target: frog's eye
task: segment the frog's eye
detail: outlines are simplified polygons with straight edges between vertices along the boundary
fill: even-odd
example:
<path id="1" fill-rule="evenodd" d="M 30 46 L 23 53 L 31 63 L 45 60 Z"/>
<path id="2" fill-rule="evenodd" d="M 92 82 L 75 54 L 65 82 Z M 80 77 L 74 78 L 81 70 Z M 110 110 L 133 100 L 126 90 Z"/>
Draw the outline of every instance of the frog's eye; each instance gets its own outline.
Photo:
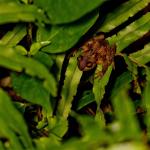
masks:
<path id="1" fill-rule="evenodd" d="M 93 64 L 92 62 L 88 62 L 86 66 L 90 68 L 91 66 L 92 68 Z"/>

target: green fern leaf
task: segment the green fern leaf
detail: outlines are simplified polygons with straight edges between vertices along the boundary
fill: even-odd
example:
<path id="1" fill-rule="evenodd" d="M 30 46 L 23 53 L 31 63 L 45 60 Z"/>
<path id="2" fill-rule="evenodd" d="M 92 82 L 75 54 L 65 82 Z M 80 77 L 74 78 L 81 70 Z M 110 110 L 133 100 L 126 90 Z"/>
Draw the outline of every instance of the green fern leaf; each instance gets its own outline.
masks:
<path id="1" fill-rule="evenodd" d="M 59 105 L 59 111 L 60 115 L 61 115 L 65 118 L 67 118 L 71 110 L 71 109 L 73 98 L 75 95 L 77 91 L 78 84 L 79 84 L 82 73 L 83 72 L 79 70 L 77 66 L 77 55 L 74 57 L 70 58 L 68 68 L 67 66 L 66 77 L 64 83 L 63 89 L 62 92 L 62 98 Z"/>
<path id="2" fill-rule="evenodd" d="M 22 40 L 22 39 L 26 34 L 26 29 L 24 25 L 19 25 L 15 27 L 12 31 L 8 31 L 2 38 L 0 41 L 0 44 L 10 46 L 14 46 Z"/>
<path id="3" fill-rule="evenodd" d="M 118 128 L 116 134 L 116 138 L 119 138 L 119 140 L 127 140 L 131 139 L 140 140 L 141 138 L 141 134 L 138 123 L 134 115 L 135 112 L 133 103 L 132 102 L 127 93 L 129 88 L 129 83 L 131 79 L 131 76 L 129 72 L 126 72 L 124 73 L 118 77 L 116 84 L 113 90 L 112 95 L 112 101 L 114 108 L 116 117 L 118 121 Z M 116 86 L 117 88 L 116 90 L 115 88 Z"/>
<path id="4" fill-rule="evenodd" d="M 82 20 L 84 21 L 78 21 L 73 24 L 61 25 L 57 26 L 50 26 L 47 28 L 38 28 L 37 36 L 37 40 L 38 42 L 45 41 L 51 41 L 51 44 L 42 48 L 42 51 L 49 53 L 61 53 L 66 51 L 71 48 L 74 44 L 76 44 L 81 37 L 82 36 L 88 31 L 95 22 L 98 17 L 98 13 L 93 13 L 95 14 L 89 15 L 88 19 L 87 17 Z"/>
<path id="5" fill-rule="evenodd" d="M 150 0 L 130 0 L 126 2 L 121 5 L 116 9 L 109 14 L 108 15 L 105 20 L 101 27 L 100 26 L 100 31 L 104 32 L 108 32 L 116 27 L 122 23 L 128 20 L 128 18 L 134 16 L 137 12 L 141 10 L 148 5 L 149 1 Z"/>
<path id="6" fill-rule="evenodd" d="M 8 142 L 11 142 L 7 145 L 9 146 L 14 150 L 18 148 L 21 150 L 23 150 L 23 146 L 27 148 L 33 149 L 32 147 L 32 143 L 30 138 L 28 134 L 27 128 L 25 124 L 25 122 L 22 117 L 20 113 L 16 110 L 10 99 L 5 92 L 0 89 L 0 103 L 1 107 L 0 112 L 0 137 L 8 138 Z M 19 136 L 15 135 L 18 134 Z M 21 141 L 22 143 L 19 142 Z"/>
<path id="7" fill-rule="evenodd" d="M 148 45 L 145 45 L 144 49 L 138 51 L 130 54 L 129 57 L 134 60 L 137 64 L 142 65 L 146 64 L 146 63 L 150 62 L 150 44 L 146 44 Z"/>
<path id="8" fill-rule="evenodd" d="M 0 24 L 4 24 L 12 22 L 12 23 L 21 21 L 26 22 L 33 22 L 37 20 L 40 24 L 44 24 L 41 22 L 45 21 L 43 22 L 48 22 L 45 16 L 43 11 L 38 9 L 35 5 L 25 5 L 17 3 L 11 2 L 8 3 L 0 2 Z"/>
<path id="9" fill-rule="evenodd" d="M 58 0 L 40 0 L 36 0 L 35 3 L 36 4 L 41 8 L 42 8 L 46 11 L 49 18 L 52 24 L 62 24 L 69 23 L 75 21 L 90 12 L 94 9 L 101 5 L 101 4 L 105 2 L 105 0 L 95 0 L 91 1 L 87 0 L 62 0 L 64 1 Z"/>
<path id="10" fill-rule="evenodd" d="M 15 71 L 21 72 L 24 68 L 26 73 L 32 76 L 37 76 L 39 78 L 44 80 L 44 82 L 43 83 L 45 88 L 54 96 L 56 95 L 56 82 L 54 78 L 49 72 L 45 66 L 37 61 L 31 58 L 28 58 L 17 53 L 15 51 L 13 48 L 2 46 L 0 46 L 0 66 L 2 66 L 11 69 Z"/>
<path id="11" fill-rule="evenodd" d="M 120 52 L 121 51 L 130 44 L 138 39 L 148 32 L 150 28 L 150 13 L 148 13 L 146 14 L 139 19 L 134 22 L 128 26 L 124 29 L 119 32 L 118 34 L 108 38 L 109 42 L 112 43 L 116 43 L 117 47 L 117 52 Z"/>

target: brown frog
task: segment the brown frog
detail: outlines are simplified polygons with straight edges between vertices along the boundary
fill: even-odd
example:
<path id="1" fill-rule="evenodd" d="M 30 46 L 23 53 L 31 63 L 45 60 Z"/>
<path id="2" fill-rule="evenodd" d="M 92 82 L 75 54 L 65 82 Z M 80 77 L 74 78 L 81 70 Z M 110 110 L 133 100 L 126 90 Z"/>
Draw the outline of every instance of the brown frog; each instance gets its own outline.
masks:
<path id="1" fill-rule="evenodd" d="M 104 75 L 108 68 L 112 63 L 114 59 L 114 57 L 116 50 L 116 46 L 114 45 L 110 46 L 107 40 L 106 41 L 104 35 L 99 35 L 92 38 L 85 42 L 81 48 L 82 52 L 82 53 L 78 58 L 78 68 L 82 71 L 88 71 L 96 67 L 98 63 L 102 65 L 102 70 L 96 73 L 100 78 Z"/>

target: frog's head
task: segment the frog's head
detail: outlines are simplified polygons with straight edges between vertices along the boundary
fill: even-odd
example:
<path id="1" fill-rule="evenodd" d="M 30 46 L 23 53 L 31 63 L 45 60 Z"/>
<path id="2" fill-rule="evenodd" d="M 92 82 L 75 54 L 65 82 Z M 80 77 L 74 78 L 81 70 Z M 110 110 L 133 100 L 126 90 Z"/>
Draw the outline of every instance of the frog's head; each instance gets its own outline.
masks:
<path id="1" fill-rule="evenodd" d="M 78 68 L 82 71 L 88 71 L 96 67 L 96 61 L 94 57 L 86 55 L 84 56 L 85 55 L 81 55 L 77 58 L 78 62 Z"/>

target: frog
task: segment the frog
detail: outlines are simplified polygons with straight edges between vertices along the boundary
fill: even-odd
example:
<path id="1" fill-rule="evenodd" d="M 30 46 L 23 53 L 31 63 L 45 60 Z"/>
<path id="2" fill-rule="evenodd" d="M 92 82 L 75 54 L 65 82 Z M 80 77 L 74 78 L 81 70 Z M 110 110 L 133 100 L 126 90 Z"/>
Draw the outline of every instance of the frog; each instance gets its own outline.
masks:
<path id="1" fill-rule="evenodd" d="M 77 63 L 79 70 L 83 71 L 83 72 L 92 70 L 92 69 L 96 68 L 97 65 L 101 65 L 102 67 L 102 69 L 96 73 L 98 75 L 95 75 L 100 77 L 98 78 L 102 78 L 103 76 L 106 72 L 108 68 L 111 64 L 114 64 L 114 58 L 116 51 L 116 46 L 115 44 L 111 45 L 109 43 L 105 38 L 106 37 L 102 34 L 100 35 L 98 35 L 91 38 L 84 43 L 83 44 L 80 48 L 81 49 L 81 53 L 77 58 Z"/>

